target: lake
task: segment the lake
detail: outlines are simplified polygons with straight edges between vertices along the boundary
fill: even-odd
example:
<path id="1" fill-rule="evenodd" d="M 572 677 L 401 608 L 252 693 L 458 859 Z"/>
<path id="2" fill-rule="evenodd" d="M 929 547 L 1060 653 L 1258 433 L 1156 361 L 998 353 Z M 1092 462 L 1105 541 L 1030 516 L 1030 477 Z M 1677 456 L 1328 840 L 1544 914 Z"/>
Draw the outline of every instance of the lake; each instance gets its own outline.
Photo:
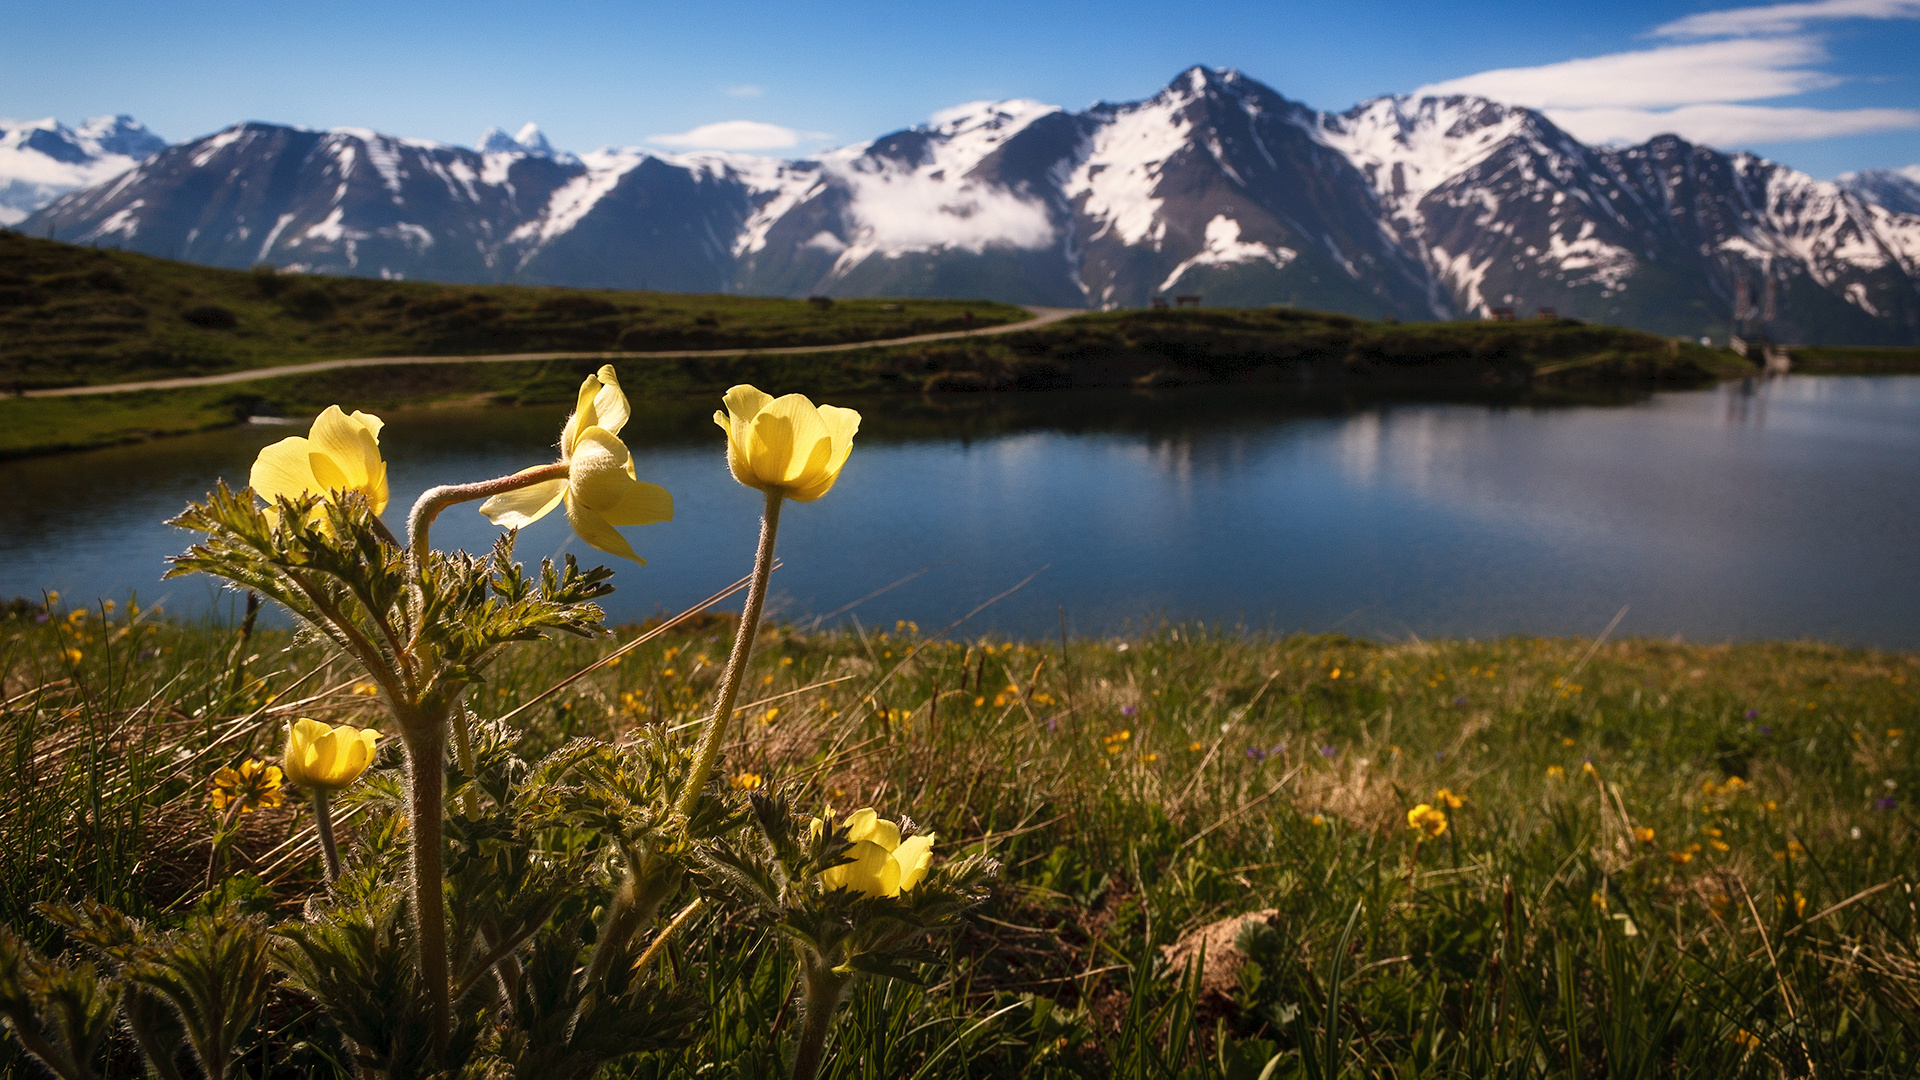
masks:
<path id="1" fill-rule="evenodd" d="M 1076 636 L 1132 633 L 1168 620 L 1279 631 L 1334 631 L 1382 639 L 1597 634 L 1625 607 L 1617 634 L 1714 641 L 1797 637 L 1912 650 L 1920 637 L 1920 377 L 1793 377 L 1653 396 L 1625 406 L 1525 407 L 1471 403 L 1309 401 L 1275 391 L 1199 389 L 1142 395 L 1069 393 L 857 400 L 867 420 L 838 488 L 821 501 L 787 508 L 769 610 L 793 623 L 913 620 L 930 633 L 1030 577 L 956 632 L 1057 637 L 1062 614 Z M 208 579 L 158 579 L 192 535 L 161 523 L 221 477 L 240 485 L 258 448 L 306 428 L 257 426 L 76 455 L 0 462 L 0 598 L 57 589 L 70 601 L 132 594 L 181 615 L 231 606 Z M 676 520 L 625 532 L 649 566 L 630 566 L 576 541 L 557 512 L 520 537 L 523 558 L 575 552 L 585 562 L 621 563 L 607 609 L 621 623 L 687 606 L 749 570 L 760 497 L 730 480 L 710 405 L 639 412 L 625 432 L 640 475 L 674 492 Z M 432 483 L 483 479 L 552 459 L 562 410 L 461 408 L 394 413 L 382 438 L 394 496 L 386 517 L 398 531 L 413 497 Z M 437 546 L 485 547 L 496 532 L 469 506 L 448 510 L 434 532 Z"/>

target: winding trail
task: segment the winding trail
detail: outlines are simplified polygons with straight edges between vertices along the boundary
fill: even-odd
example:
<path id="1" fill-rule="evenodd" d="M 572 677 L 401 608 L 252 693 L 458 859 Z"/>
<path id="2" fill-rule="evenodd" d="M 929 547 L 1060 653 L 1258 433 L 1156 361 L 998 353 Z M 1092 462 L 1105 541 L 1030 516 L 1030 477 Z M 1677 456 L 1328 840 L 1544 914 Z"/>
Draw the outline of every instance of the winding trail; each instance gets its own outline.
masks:
<path id="1" fill-rule="evenodd" d="M 639 352 L 544 352 L 482 355 L 373 357 L 327 360 L 206 375 L 119 383 L 25 390 L 21 396 L 32 398 L 72 397 L 221 385 L 349 368 L 397 365 L 429 365 L 585 359 L 665 359 L 759 355 L 793 355 L 843 352 L 874 347 L 907 345 L 1036 329 L 1085 312 L 1080 309 L 1026 307 L 1034 317 L 1024 321 L 973 330 L 948 331 L 896 338 L 811 346 Z"/>

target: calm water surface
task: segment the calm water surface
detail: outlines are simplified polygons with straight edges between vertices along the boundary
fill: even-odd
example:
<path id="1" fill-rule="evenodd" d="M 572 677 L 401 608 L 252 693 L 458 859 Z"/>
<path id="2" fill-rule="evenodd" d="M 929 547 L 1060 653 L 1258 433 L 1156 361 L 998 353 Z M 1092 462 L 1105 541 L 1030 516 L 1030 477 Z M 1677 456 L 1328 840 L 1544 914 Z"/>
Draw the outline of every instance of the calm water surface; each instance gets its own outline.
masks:
<path id="1" fill-rule="evenodd" d="M 1048 394 L 965 404 L 946 416 L 915 400 L 856 401 L 869 418 L 837 490 L 785 513 L 772 604 L 785 619 L 848 618 L 842 609 L 903 578 L 918 576 L 849 610 L 868 626 L 912 618 L 931 631 L 1038 571 L 1028 585 L 974 617 L 964 631 L 1054 636 L 1062 607 L 1075 634 L 1116 633 L 1164 618 L 1383 637 L 1597 633 L 1626 605 L 1619 633 L 1710 640 L 1804 637 L 1898 648 L 1920 648 L 1920 377 L 1796 377 L 1770 383 L 1659 395 L 1638 405 L 1540 409 L 1461 404 L 1304 405 L 1284 398 L 1199 391 L 1157 396 Z M 302 429 L 254 427 L 87 454 L 0 463 L 0 597 L 57 588 L 69 598 L 161 599 L 177 614 L 227 604 L 206 579 L 159 580 L 165 559 L 192 539 L 160 522 L 222 477 L 240 485 L 258 448 Z M 719 433 L 700 410 L 637 418 L 627 431 L 640 474 L 675 493 L 676 521 L 626 532 L 649 566 L 622 565 L 607 607 L 620 622 L 691 604 L 747 571 L 760 499 L 729 479 Z M 557 410 L 431 410 L 393 416 L 383 437 L 394 497 L 386 517 L 397 529 L 412 499 L 430 483 L 487 478 L 550 459 L 561 415 Z M 523 557 L 571 552 L 601 562 L 554 514 L 521 536 Z M 483 547 L 495 532 L 470 507 L 450 510 L 434 533 L 438 546 Z"/>

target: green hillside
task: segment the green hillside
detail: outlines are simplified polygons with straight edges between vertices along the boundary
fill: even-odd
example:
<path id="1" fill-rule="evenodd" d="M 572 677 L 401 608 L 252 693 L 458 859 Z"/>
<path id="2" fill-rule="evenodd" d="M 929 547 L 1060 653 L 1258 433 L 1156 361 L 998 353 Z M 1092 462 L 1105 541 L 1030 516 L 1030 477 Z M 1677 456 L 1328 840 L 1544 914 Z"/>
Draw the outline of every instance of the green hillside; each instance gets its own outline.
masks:
<path id="1" fill-rule="evenodd" d="M 891 338 L 968 327 L 994 325 L 1027 317 L 1020 307 L 987 302 L 934 300 L 838 300 L 822 306 L 802 300 L 507 286 L 463 286 L 221 270 L 128 253 L 71 246 L 0 230 L 0 387 L 31 388 L 208 374 L 327 358 L 607 350 L 634 351 L 812 345 Z"/>

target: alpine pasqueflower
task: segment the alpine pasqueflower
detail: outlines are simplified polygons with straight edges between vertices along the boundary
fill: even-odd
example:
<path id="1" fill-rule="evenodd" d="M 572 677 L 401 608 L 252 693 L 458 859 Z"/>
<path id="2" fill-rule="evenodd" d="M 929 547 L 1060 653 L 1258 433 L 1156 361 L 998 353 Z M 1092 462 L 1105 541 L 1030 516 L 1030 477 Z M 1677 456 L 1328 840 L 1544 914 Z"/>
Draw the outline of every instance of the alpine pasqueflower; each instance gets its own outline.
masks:
<path id="1" fill-rule="evenodd" d="M 302 718 L 289 725 L 287 746 L 283 758 L 285 778 L 295 784 L 312 789 L 340 790 L 352 784 L 373 760 L 378 733 L 370 729 L 357 729 L 348 725 L 333 726 L 308 718 Z"/>
<path id="2" fill-rule="evenodd" d="M 861 419 L 858 411 L 826 405 L 816 406 L 804 395 L 790 394 L 776 399 L 748 384 L 731 387 L 724 397 L 725 411 L 715 411 L 714 420 L 728 434 L 728 464 L 739 483 L 803 503 L 820 498 L 833 487 L 848 457 Z"/>
<path id="3" fill-rule="evenodd" d="M 930 866 L 933 834 L 923 833 L 902 839 L 898 825 L 894 822 L 879 818 L 873 808 L 864 808 L 848 815 L 845 828 L 853 847 L 845 853 L 854 861 L 829 868 L 820 874 L 821 881 L 830 889 L 847 888 L 872 897 L 896 897 L 915 888 L 925 876 Z M 826 827 L 815 818 L 814 828 Z"/>
<path id="4" fill-rule="evenodd" d="M 496 525 L 519 529 L 536 521 L 564 502 L 570 525 L 583 540 L 601 550 L 645 564 L 614 526 L 639 526 L 673 519 L 673 498 L 664 488 L 637 480 L 630 452 L 617 436 L 631 412 L 611 364 L 582 382 L 575 411 L 565 422 L 560 445 L 562 462 L 569 464 L 568 478 L 545 481 L 489 498 L 478 510 Z"/>
<path id="5" fill-rule="evenodd" d="M 357 411 L 348 416 L 336 404 L 323 411 L 313 424 L 308 437 L 290 437 L 262 449 L 252 467 L 248 482 L 255 492 L 270 503 L 281 496 L 292 499 L 315 493 L 331 499 L 339 493 L 356 491 L 365 495 L 375 516 L 383 512 L 389 499 L 386 465 L 379 453 L 378 437 L 384 423 L 377 416 Z"/>

